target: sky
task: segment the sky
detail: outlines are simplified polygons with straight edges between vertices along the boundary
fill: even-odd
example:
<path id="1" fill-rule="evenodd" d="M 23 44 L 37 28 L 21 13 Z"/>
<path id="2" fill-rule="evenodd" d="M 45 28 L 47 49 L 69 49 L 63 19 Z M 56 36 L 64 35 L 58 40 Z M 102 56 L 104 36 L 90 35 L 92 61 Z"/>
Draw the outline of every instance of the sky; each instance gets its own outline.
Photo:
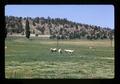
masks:
<path id="1" fill-rule="evenodd" d="M 67 18 L 67 20 L 68 20 L 79 23 L 87 24 L 91 25 L 95 25 L 103 27 L 108 27 L 112 29 L 114 29 L 114 6 L 112 5 L 6 5 L 5 8 L 5 16 L 10 16 L 27 17 L 43 17 L 47 18 L 49 16 L 52 18 Z"/>

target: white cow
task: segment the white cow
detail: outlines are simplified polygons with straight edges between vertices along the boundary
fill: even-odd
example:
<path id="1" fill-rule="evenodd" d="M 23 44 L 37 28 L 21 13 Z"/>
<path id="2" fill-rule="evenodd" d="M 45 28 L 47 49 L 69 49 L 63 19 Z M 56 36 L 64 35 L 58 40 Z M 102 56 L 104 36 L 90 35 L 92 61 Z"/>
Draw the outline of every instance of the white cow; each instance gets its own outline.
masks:
<path id="1" fill-rule="evenodd" d="M 89 49 L 95 49 L 95 47 L 91 46 L 89 46 Z"/>
<path id="2" fill-rule="evenodd" d="M 69 53 L 73 53 L 75 51 L 73 50 L 64 49 L 65 52 Z"/>
<path id="3" fill-rule="evenodd" d="M 50 48 L 50 51 L 53 52 L 57 52 L 57 48 Z"/>
<path id="4" fill-rule="evenodd" d="M 57 52 L 62 53 L 62 49 L 61 48 L 57 50 L 59 51 Z"/>

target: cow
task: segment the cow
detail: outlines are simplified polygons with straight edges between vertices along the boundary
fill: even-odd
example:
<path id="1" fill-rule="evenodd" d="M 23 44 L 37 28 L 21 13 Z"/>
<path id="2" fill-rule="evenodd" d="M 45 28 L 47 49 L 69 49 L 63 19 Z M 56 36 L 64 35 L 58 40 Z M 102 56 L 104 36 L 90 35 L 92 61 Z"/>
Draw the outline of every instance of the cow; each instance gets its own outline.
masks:
<path id="1" fill-rule="evenodd" d="M 75 51 L 73 50 L 68 49 L 70 50 L 67 49 L 64 49 L 65 52 L 73 54 L 72 53 Z"/>
<path id="2" fill-rule="evenodd" d="M 58 50 L 59 53 L 62 53 L 62 49 L 60 47 Z"/>
<path id="3" fill-rule="evenodd" d="M 50 48 L 50 51 L 53 52 L 57 52 L 57 48 Z"/>

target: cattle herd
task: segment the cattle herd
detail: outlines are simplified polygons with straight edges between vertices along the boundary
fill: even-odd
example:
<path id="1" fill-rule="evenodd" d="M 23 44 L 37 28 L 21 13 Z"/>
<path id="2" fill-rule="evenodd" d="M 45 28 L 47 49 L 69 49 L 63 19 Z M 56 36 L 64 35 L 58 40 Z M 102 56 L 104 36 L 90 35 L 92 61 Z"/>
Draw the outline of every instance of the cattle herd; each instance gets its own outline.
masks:
<path id="1" fill-rule="evenodd" d="M 50 50 L 53 54 L 53 52 L 57 52 L 61 54 L 62 54 L 64 50 L 65 53 L 69 53 L 71 54 L 75 51 L 74 50 L 66 49 L 62 50 L 61 48 L 56 49 L 58 48 L 50 48 Z"/>
<path id="2" fill-rule="evenodd" d="M 50 48 L 50 50 L 53 54 L 53 52 L 57 52 L 61 54 L 63 53 L 63 52 L 72 54 L 74 51 L 75 50 L 67 49 L 62 50 L 61 48 L 56 49 L 58 48 Z M 97 49 L 93 46 L 90 46 L 87 48 L 92 49 Z"/>

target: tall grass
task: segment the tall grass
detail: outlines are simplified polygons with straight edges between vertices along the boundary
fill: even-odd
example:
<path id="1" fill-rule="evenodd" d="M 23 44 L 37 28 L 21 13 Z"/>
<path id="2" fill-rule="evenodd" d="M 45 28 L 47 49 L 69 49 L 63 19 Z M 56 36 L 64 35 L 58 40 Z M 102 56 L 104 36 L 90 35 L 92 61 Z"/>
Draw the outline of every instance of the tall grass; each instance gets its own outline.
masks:
<path id="1" fill-rule="evenodd" d="M 109 40 L 99 40 L 95 41 L 81 40 L 69 40 L 59 41 L 59 47 L 63 49 L 73 49 L 76 51 L 72 54 L 68 54 L 64 52 L 62 54 L 56 53 L 51 53 L 49 50 L 49 48 L 54 47 L 56 47 L 56 40 L 43 40 L 35 38 L 31 38 L 31 40 L 27 40 L 26 38 L 15 38 L 17 39 L 12 38 L 12 39 L 9 38 L 5 41 L 7 48 L 5 51 L 5 74 L 6 78 L 33 78 L 54 79 L 61 78 L 74 79 L 78 79 L 93 78 L 91 79 L 98 78 L 114 78 L 114 47 L 111 47 L 110 42 Z M 94 49 L 89 49 L 89 46 L 93 46 L 96 48 Z"/>

